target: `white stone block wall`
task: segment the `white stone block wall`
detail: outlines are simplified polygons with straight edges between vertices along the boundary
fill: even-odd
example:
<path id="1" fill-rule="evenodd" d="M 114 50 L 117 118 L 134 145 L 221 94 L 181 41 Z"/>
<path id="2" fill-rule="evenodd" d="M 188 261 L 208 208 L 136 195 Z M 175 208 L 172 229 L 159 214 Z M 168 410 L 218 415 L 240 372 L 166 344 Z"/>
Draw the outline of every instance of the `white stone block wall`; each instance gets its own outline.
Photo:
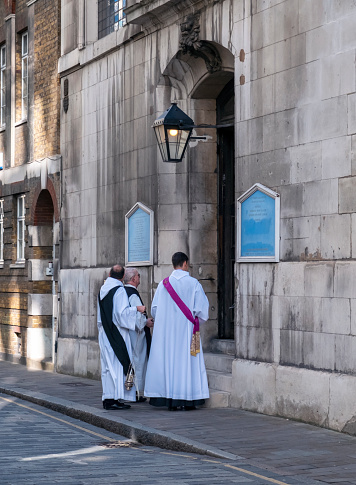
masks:
<path id="1" fill-rule="evenodd" d="M 355 430 L 356 410 L 354 396 L 356 381 L 354 376 L 337 373 L 332 373 L 266 363 L 235 359 L 233 363 L 233 373 L 232 406 L 266 414 L 286 417 L 353 434 Z"/>
<path id="2" fill-rule="evenodd" d="M 354 348 L 356 344 L 355 329 L 355 276 L 356 266 L 355 262 L 309 262 L 249 265 L 240 265 L 239 323 L 237 329 L 238 339 L 237 356 L 241 358 L 292 366 L 354 374 L 356 363 L 354 356 Z"/>
<path id="3" fill-rule="evenodd" d="M 138 200 L 154 210 L 156 223 L 153 272 L 141 268 L 141 291 L 149 307 L 154 290 L 159 281 L 171 272 L 171 256 L 176 250 L 189 253 L 193 273 L 201 280 L 211 302 L 211 320 L 201 332 L 206 343 L 217 334 L 217 287 L 216 283 L 217 239 L 216 135 L 197 152 L 193 152 L 189 166 L 187 160 L 180 164 L 163 164 L 159 157 L 156 141 L 151 126 L 154 120 L 174 99 L 199 122 L 216 122 L 215 100 L 195 99 L 189 104 L 182 97 L 183 92 L 187 95 L 198 82 L 201 73 L 187 70 L 172 89 L 158 88 L 163 71 L 167 77 L 176 75 L 175 68 L 183 67 L 170 64 L 179 46 L 179 29 L 166 28 L 162 31 L 122 45 L 122 40 L 132 30 L 130 26 L 93 43 L 79 52 L 74 50 L 61 58 L 60 67 L 64 73 L 72 61 L 84 64 L 80 69 L 65 75 L 69 85 L 69 108 L 66 114 L 62 113 L 61 128 L 61 149 L 64 154 L 63 165 L 63 201 L 62 216 L 63 230 L 61 272 L 61 295 L 62 317 L 59 335 L 58 353 L 68 353 L 60 339 L 96 339 L 94 300 L 103 278 L 95 268 L 106 268 L 117 262 L 124 262 L 124 216 Z M 90 274 L 94 274 L 95 286 L 88 291 L 83 280 Z M 161 65 L 162 73 L 158 73 L 157 64 Z M 59 367 L 64 358 L 58 357 Z M 225 16 L 229 10 L 224 6 Z"/>
<path id="4" fill-rule="evenodd" d="M 239 283 L 237 322 L 237 354 L 239 358 L 275 363 L 280 366 L 306 367 L 320 371 L 356 373 L 354 354 L 354 274 L 356 267 L 354 260 L 355 194 L 354 134 L 356 129 L 356 82 L 354 64 L 356 42 L 352 26 L 356 16 L 356 8 L 351 2 L 287 1 L 281 2 L 253 2 L 251 25 L 250 75 L 241 90 L 242 115 L 237 126 L 237 195 L 241 194 L 258 181 L 281 194 L 281 262 L 276 264 L 236 266 Z M 291 411 L 289 404 L 277 412 L 296 417 L 299 411 Z M 306 420 L 322 423 L 314 414 Z M 252 366 L 252 371 L 259 375 L 257 368 Z M 246 399 L 252 407 L 252 396 Z"/>

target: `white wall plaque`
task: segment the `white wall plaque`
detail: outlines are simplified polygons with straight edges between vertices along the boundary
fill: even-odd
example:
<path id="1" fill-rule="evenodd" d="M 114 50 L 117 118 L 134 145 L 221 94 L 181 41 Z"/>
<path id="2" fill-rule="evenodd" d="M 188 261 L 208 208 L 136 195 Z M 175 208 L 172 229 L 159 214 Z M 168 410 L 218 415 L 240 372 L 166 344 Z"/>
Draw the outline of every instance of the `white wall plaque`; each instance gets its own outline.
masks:
<path id="1" fill-rule="evenodd" d="M 142 266 L 153 265 L 153 257 L 154 213 L 153 211 L 138 201 L 125 216 L 125 262 L 126 266 Z"/>
<path id="2" fill-rule="evenodd" d="M 279 257 L 280 212 L 280 199 L 279 194 L 268 188 L 258 183 L 254 185 L 237 200 L 238 210 L 237 233 L 237 262 L 279 262 Z"/>

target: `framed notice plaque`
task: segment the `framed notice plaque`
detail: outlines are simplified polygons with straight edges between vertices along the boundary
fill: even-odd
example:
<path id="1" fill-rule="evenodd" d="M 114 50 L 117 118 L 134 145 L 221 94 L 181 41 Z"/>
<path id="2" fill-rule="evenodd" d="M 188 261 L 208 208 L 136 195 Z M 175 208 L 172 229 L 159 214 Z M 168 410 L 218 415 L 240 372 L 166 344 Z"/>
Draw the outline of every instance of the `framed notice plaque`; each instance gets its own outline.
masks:
<path id="1" fill-rule="evenodd" d="M 126 266 L 144 266 L 153 265 L 153 245 L 154 223 L 154 215 L 153 211 L 138 201 L 125 216 L 125 262 Z"/>
<path id="2" fill-rule="evenodd" d="M 260 184 L 255 184 L 237 200 L 238 210 L 237 245 L 237 261 L 242 262 L 279 262 L 280 200 L 279 194 Z"/>

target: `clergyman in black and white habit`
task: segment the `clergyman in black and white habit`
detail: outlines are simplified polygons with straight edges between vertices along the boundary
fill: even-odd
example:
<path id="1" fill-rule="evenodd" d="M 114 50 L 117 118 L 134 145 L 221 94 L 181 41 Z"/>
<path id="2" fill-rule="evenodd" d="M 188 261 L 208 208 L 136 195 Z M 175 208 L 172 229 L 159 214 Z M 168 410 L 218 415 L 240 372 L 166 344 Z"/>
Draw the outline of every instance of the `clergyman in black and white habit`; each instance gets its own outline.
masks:
<path id="1" fill-rule="evenodd" d="M 122 401 L 136 401 L 136 390 L 134 385 L 130 391 L 125 388 L 125 376 L 128 372 L 132 356 L 130 336 L 128 331 L 135 330 L 137 312 L 143 314 L 146 310 L 145 306 L 130 307 L 127 294 L 123 286 L 124 270 L 123 265 L 116 265 L 111 268 L 109 276 L 101 288 L 98 298 L 98 305 L 97 322 L 99 334 L 100 357 L 101 363 L 101 376 L 103 392 L 102 396 L 103 406 L 106 410 L 127 409 L 131 407 Z"/>

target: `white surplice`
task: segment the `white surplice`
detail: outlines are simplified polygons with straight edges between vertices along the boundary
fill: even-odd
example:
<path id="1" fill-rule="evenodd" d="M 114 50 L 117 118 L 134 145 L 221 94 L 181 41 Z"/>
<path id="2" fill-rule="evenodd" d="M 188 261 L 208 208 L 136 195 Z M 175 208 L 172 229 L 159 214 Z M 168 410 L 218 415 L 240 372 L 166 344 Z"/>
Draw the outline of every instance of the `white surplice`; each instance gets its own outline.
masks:
<path id="1" fill-rule="evenodd" d="M 146 335 L 144 331 L 144 327 L 146 323 L 146 317 L 137 311 L 136 322 L 136 327 L 135 331 L 129 330 L 132 348 L 132 356 L 135 373 L 135 383 L 138 394 L 143 394 L 147 363 L 147 346 Z M 136 294 L 132 294 L 129 298 L 129 303 L 131 307 L 136 307 L 142 305 L 140 298 Z M 132 285 L 128 284 L 125 286 L 137 289 Z"/>
<path id="2" fill-rule="evenodd" d="M 200 352 L 195 356 L 190 355 L 190 348 L 193 330 L 193 325 L 184 315 L 160 281 L 152 303 L 151 313 L 155 321 L 154 326 L 150 354 L 147 369 L 144 395 L 148 397 L 161 397 L 169 399 L 191 401 L 209 398 L 209 391 L 205 366 L 201 345 Z M 208 320 L 209 302 L 200 283 L 187 272 L 179 269 L 173 271 L 169 279 L 172 286 L 183 301 L 193 313 L 193 317 L 198 316 L 200 324 Z"/>
<path id="3" fill-rule="evenodd" d="M 129 392 L 124 388 L 125 377 L 122 366 L 115 354 L 106 335 L 105 331 L 102 325 L 99 303 L 98 302 L 97 325 L 98 325 L 101 367 L 101 376 L 103 392 L 102 396 L 102 400 L 108 399 L 136 401 L 136 392 L 135 385 Z M 122 282 L 114 278 L 108 277 L 100 290 L 100 299 L 102 300 L 113 287 L 120 286 L 113 297 L 113 321 L 122 336 L 127 348 L 131 360 L 132 357 L 131 344 L 129 331 L 135 329 L 136 317 L 137 309 L 129 306 L 128 298 L 123 286 Z"/>

